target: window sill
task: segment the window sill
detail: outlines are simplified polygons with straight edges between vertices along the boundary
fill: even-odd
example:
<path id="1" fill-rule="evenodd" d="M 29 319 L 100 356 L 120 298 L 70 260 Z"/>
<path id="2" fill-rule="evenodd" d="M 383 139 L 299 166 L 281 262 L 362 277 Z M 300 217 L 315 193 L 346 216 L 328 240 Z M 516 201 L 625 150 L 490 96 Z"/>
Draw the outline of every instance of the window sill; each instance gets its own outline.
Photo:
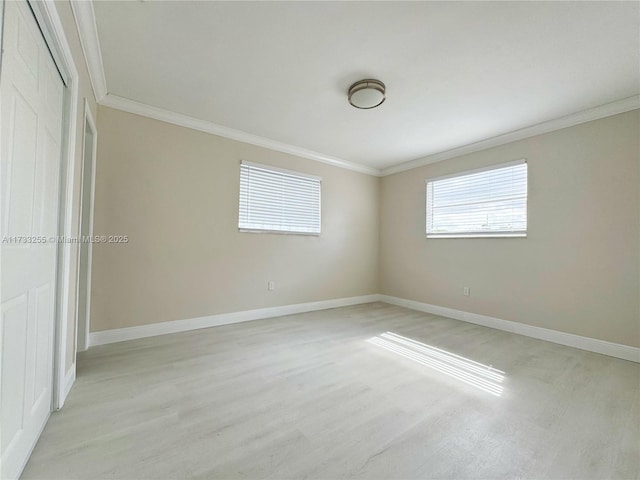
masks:
<path id="1" fill-rule="evenodd" d="M 308 236 L 312 236 L 319 237 L 322 233 L 308 232 L 303 232 L 283 231 L 275 230 L 253 229 L 240 228 L 237 230 L 241 233 L 261 233 L 274 234 L 291 235 Z"/>
<path id="2" fill-rule="evenodd" d="M 506 233 L 484 234 L 472 233 L 474 234 L 427 234 L 426 237 L 428 239 L 466 239 L 489 238 L 524 238 L 528 237 L 526 233 Z"/>

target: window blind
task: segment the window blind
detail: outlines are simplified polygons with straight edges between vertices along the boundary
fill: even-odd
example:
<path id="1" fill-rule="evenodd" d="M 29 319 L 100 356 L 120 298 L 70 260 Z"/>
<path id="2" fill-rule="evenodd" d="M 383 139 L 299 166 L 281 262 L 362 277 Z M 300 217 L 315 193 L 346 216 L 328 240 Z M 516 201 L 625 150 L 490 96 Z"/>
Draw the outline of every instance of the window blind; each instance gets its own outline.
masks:
<path id="1" fill-rule="evenodd" d="M 318 235 L 321 231 L 321 178 L 268 166 L 242 161 L 240 171 L 239 229 L 243 231 L 264 231 Z"/>
<path id="2" fill-rule="evenodd" d="M 454 175 L 427 180 L 426 193 L 426 232 L 428 238 L 447 237 L 526 236 L 527 228 L 527 163 L 523 160 L 479 170 L 470 171 Z"/>

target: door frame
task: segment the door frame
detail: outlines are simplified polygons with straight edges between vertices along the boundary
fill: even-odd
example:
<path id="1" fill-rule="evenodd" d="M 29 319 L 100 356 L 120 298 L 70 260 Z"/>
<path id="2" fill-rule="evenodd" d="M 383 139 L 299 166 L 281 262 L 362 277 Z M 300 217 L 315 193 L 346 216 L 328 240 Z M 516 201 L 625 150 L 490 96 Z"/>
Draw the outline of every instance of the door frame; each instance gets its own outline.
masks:
<path id="1" fill-rule="evenodd" d="M 80 227 L 79 235 L 83 235 L 82 228 L 82 220 L 85 208 L 89 208 L 89 227 L 88 236 L 93 237 L 94 227 L 95 186 L 97 155 L 97 141 L 98 135 L 97 126 L 87 100 L 85 98 L 84 103 L 84 114 L 82 148 L 82 163 L 80 176 L 81 180 L 80 199 L 80 213 L 79 217 Z M 87 271 L 86 288 L 86 306 L 84 314 L 84 338 L 80 339 L 80 330 L 79 328 L 80 316 L 77 317 L 76 330 L 76 352 L 80 351 L 84 351 L 89 348 L 90 330 L 91 296 L 92 254 L 93 242 L 88 242 L 87 247 L 87 263 L 86 267 Z M 91 176 L 88 180 L 88 185 L 85 184 L 84 170 L 86 166 L 85 149 L 87 129 L 88 124 L 92 134 L 91 157 Z M 81 244 L 78 252 L 79 258 L 76 292 L 80 293 L 80 282 L 82 265 L 81 260 L 81 250 L 82 246 Z M 84 189 L 88 186 L 90 187 L 89 200 L 89 205 L 84 205 Z"/>
<path id="2" fill-rule="evenodd" d="M 4 16 L 5 4 L 5 0 L 0 0 L 0 74 L 2 70 L 2 53 L 3 49 L 4 29 Z"/>
<path id="3" fill-rule="evenodd" d="M 74 234 L 74 210 L 77 213 L 79 200 L 74 199 L 74 181 L 77 158 L 76 152 L 77 144 L 77 126 L 79 91 L 79 76 L 68 40 L 54 2 L 48 1 L 27 0 L 65 84 L 62 145 L 59 209 L 58 235 L 64 238 L 72 238 Z M 56 318 L 55 323 L 53 389 L 52 409 L 56 410 L 62 407 L 75 379 L 76 367 L 74 347 L 72 364 L 65 370 L 67 348 L 68 328 L 76 312 L 74 303 L 75 293 L 72 289 L 76 282 L 72 268 L 74 244 L 67 242 L 57 244 Z"/>

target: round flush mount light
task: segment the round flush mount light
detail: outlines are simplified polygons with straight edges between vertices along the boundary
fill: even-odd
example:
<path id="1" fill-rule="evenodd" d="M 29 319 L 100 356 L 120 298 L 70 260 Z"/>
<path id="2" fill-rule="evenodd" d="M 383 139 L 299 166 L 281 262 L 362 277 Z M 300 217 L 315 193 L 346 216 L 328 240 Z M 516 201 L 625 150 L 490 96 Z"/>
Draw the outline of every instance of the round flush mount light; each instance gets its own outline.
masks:
<path id="1" fill-rule="evenodd" d="M 381 81 L 373 79 L 365 79 L 355 83 L 349 87 L 348 94 L 349 103 L 353 106 L 360 109 L 369 109 L 377 107 L 385 101 L 386 97 L 385 93 L 386 89 L 385 85 Z"/>

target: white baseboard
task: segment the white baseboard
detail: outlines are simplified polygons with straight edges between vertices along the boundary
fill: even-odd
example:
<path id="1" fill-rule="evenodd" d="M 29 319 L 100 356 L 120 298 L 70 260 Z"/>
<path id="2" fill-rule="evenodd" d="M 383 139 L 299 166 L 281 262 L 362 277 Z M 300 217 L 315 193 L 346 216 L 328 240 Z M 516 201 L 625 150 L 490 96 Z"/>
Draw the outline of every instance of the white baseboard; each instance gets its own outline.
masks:
<path id="1" fill-rule="evenodd" d="M 640 363 L 640 348 L 619 344 L 544 328 L 453 309 L 419 302 L 386 295 L 379 295 L 379 301 L 415 310 L 450 318 L 505 331 L 551 342 L 635 362 Z"/>
<path id="2" fill-rule="evenodd" d="M 74 363 L 70 369 L 66 372 L 64 380 L 64 385 L 63 389 L 60 393 L 58 400 L 57 410 L 61 409 L 64 404 L 69 393 L 76 379 L 76 364 Z"/>
<path id="3" fill-rule="evenodd" d="M 255 320 L 314 311 L 379 301 L 380 297 L 378 294 L 367 295 L 304 303 L 220 314 L 194 318 L 104 331 L 92 332 L 89 337 L 89 346 L 95 346 L 142 338 L 181 332 L 224 325 Z"/>
<path id="4" fill-rule="evenodd" d="M 136 339 L 168 334 L 274 317 L 380 301 L 394 305 L 505 331 L 622 359 L 640 363 L 640 348 L 600 340 L 487 316 L 385 295 L 373 294 L 368 295 L 297 304 L 220 314 L 181 320 L 90 333 L 89 346 L 96 346 Z M 75 364 L 73 369 L 68 373 L 65 382 L 64 399 L 75 381 Z"/>

